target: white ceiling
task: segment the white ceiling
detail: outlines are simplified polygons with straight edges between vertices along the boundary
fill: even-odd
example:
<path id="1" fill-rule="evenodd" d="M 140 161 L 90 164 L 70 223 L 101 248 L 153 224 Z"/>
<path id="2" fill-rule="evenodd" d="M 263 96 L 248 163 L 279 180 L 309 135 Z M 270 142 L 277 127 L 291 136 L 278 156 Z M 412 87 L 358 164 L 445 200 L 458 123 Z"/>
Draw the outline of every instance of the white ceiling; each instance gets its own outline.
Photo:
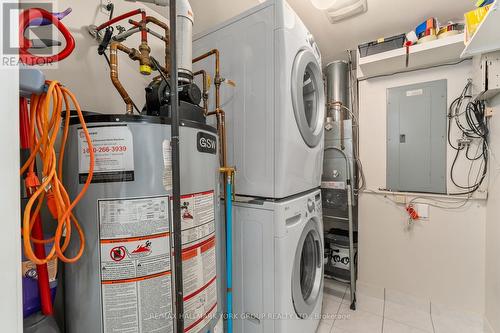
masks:
<path id="1" fill-rule="evenodd" d="M 435 16 L 442 22 L 452 19 L 463 17 L 463 13 L 473 8 L 474 0 L 368 0 L 368 12 L 361 15 L 336 24 L 330 24 L 324 12 L 316 9 L 309 0 L 287 0 L 299 15 L 315 37 L 320 48 L 325 63 L 333 60 L 345 58 L 345 50 L 356 48 L 361 43 L 410 31 L 419 23 L 430 17 Z M 259 3 L 259 0 L 190 0 L 196 17 L 195 32 L 200 32 L 226 20 Z"/>
<path id="2" fill-rule="evenodd" d="M 194 33 L 202 32 L 241 13 L 242 12 L 260 3 L 258 0 L 190 0 L 191 5 L 195 16 L 195 20 Z"/>

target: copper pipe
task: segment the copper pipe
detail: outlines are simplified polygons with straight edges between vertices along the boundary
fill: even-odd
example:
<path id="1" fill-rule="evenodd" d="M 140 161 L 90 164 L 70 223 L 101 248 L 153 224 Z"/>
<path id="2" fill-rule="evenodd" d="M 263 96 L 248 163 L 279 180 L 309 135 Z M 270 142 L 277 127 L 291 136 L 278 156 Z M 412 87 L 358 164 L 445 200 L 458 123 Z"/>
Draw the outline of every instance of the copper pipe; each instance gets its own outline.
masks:
<path id="1" fill-rule="evenodd" d="M 134 27 L 126 31 L 115 36 L 113 36 L 113 40 L 121 42 L 125 41 L 126 39 L 135 34 L 141 31 L 141 23 L 133 20 L 129 20 L 130 25 L 131 24 L 135 26 Z M 150 34 L 164 42 L 165 42 L 165 36 L 163 36 L 153 30 L 150 29 L 146 27 L 146 32 Z"/>
<path id="2" fill-rule="evenodd" d="M 170 69 L 170 49 L 169 28 L 167 24 L 154 17 L 148 15 L 145 19 L 146 23 L 151 23 L 156 25 L 163 29 L 165 32 L 165 38 L 164 36 L 165 44 L 165 63 L 166 73 L 169 73 Z"/>
<path id="3" fill-rule="evenodd" d="M 200 61 L 213 55 L 215 55 L 215 74 L 214 81 L 216 93 L 215 94 L 215 104 L 216 108 L 215 112 L 220 109 L 220 87 L 223 81 L 225 81 L 221 78 L 220 73 L 220 54 L 218 50 L 219 49 L 212 49 L 212 50 L 200 56 L 193 59 L 193 63 L 199 62 Z"/>
<path id="4" fill-rule="evenodd" d="M 219 109 L 219 113 L 217 115 L 218 123 L 219 123 L 222 146 L 223 153 L 222 154 L 222 163 L 223 167 L 227 167 L 227 157 L 226 150 L 227 152 L 227 147 L 226 142 L 227 144 L 226 136 L 225 117 L 225 113 L 223 110 Z"/>
<path id="5" fill-rule="evenodd" d="M 209 112 L 205 115 L 207 116 L 216 115 L 217 119 L 217 129 L 219 133 L 219 137 L 221 154 L 221 167 L 220 172 L 225 174 L 229 168 L 227 164 L 227 150 L 226 127 L 226 113 L 221 109 L 220 96 L 220 87 L 224 80 L 220 74 L 220 53 L 218 49 L 213 49 L 193 59 L 193 64 L 196 63 L 213 55 L 215 56 L 215 75 L 214 79 L 215 89 L 215 111 Z M 227 205 L 227 196 L 232 194 L 227 193 L 227 177 L 224 177 L 224 204 Z M 232 176 L 234 180 L 234 169 L 232 169 Z M 226 215 L 226 224 L 228 223 Z M 232 193 L 235 193 L 234 188 Z"/>
<path id="6" fill-rule="evenodd" d="M 170 45 L 169 29 L 168 25 L 156 18 L 152 16 L 146 16 L 143 21 L 137 22 L 133 20 L 129 20 L 129 23 L 135 26 L 135 27 L 139 27 L 142 32 L 143 28 L 146 31 L 156 36 L 158 35 L 146 27 L 146 24 L 151 23 L 157 25 L 165 31 L 165 36 L 161 38 L 165 43 L 165 68 L 164 72 L 168 75 L 170 68 L 170 48 L 169 43 Z"/>
<path id="7" fill-rule="evenodd" d="M 203 107 L 205 116 L 209 115 L 208 114 L 208 90 L 207 73 L 205 70 L 201 70 L 196 72 L 193 74 L 193 77 L 196 77 L 198 75 L 202 75 L 203 85 L 203 91 L 202 95 L 203 101 Z"/>
<path id="8" fill-rule="evenodd" d="M 220 139 L 222 166 L 227 168 L 227 159 L 226 155 L 227 147 L 226 143 L 225 122 L 225 112 L 221 109 L 220 96 L 220 89 L 221 85 L 224 80 L 220 75 L 220 53 L 218 49 L 212 49 L 206 53 L 199 56 L 193 59 L 193 64 L 207 58 L 213 55 L 215 56 L 215 75 L 214 79 L 215 91 L 215 111 L 207 113 L 207 116 L 213 115 L 217 115 L 217 123 L 220 135 Z"/>
<path id="9" fill-rule="evenodd" d="M 123 99 L 126 105 L 126 114 L 133 114 L 133 102 L 129 95 L 121 83 L 119 79 L 118 70 L 118 56 L 117 51 L 119 50 L 127 54 L 134 60 L 138 60 L 139 55 L 137 50 L 129 48 L 118 42 L 112 42 L 110 46 L 110 77 L 113 84 Z"/>
<path id="10" fill-rule="evenodd" d="M 219 135 L 221 156 L 221 164 L 222 168 L 227 168 L 227 141 L 226 137 L 225 116 L 225 112 L 221 108 L 220 88 L 222 83 L 224 80 L 220 74 L 220 53 L 218 49 L 212 49 L 206 53 L 194 58 L 192 62 L 195 63 L 207 58 L 213 55 L 215 56 L 215 75 L 214 79 L 215 91 L 215 110 L 206 114 L 207 116 L 216 115 L 217 119 L 217 127 Z M 227 179 L 228 178 L 224 177 L 224 198 L 227 198 L 228 194 L 226 190 Z"/>

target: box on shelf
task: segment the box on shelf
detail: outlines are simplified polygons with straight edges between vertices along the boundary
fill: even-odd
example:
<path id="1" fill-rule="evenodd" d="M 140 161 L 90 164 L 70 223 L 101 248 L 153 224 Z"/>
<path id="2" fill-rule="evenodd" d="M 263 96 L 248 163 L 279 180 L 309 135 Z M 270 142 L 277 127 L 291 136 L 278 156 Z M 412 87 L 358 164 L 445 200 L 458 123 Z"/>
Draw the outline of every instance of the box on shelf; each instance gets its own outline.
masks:
<path id="1" fill-rule="evenodd" d="M 465 30 L 466 32 L 465 37 L 467 42 L 473 37 L 477 29 L 485 17 L 492 5 L 491 4 L 486 6 L 478 8 L 464 14 L 465 20 Z"/>
<path id="2" fill-rule="evenodd" d="M 389 51 L 403 47 L 406 37 L 405 33 L 398 35 L 386 38 L 382 38 L 378 40 L 362 44 L 358 46 L 360 57 L 364 57 L 380 53 Z"/>

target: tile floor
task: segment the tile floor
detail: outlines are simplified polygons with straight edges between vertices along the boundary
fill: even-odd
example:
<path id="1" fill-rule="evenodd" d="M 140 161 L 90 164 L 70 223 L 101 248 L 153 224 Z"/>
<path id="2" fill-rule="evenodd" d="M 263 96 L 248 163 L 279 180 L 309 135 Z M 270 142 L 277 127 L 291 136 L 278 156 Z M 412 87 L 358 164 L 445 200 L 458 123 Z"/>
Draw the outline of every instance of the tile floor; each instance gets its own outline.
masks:
<path id="1" fill-rule="evenodd" d="M 413 299 L 402 294 L 385 290 L 381 298 L 371 297 L 358 292 L 357 299 L 357 311 L 350 311 L 350 292 L 346 285 L 330 280 L 325 280 L 325 292 L 323 302 L 323 318 L 316 333 L 484 333 L 482 319 L 477 316 L 469 315 L 453 311 L 431 303 Z"/>

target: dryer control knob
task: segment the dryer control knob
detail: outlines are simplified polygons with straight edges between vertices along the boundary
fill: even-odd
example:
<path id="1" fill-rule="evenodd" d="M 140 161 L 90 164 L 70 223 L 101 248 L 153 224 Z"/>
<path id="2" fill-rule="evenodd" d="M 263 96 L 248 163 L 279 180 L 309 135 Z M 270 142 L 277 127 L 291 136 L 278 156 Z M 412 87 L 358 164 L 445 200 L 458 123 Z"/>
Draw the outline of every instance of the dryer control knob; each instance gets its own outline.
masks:
<path id="1" fill-rule="evenodd" d="M 310 213 L 312 213 L 315 209 L 315 204 L 313 200 L 311 199 L 309 199 L 307 204 L 307 208 Z"/>

